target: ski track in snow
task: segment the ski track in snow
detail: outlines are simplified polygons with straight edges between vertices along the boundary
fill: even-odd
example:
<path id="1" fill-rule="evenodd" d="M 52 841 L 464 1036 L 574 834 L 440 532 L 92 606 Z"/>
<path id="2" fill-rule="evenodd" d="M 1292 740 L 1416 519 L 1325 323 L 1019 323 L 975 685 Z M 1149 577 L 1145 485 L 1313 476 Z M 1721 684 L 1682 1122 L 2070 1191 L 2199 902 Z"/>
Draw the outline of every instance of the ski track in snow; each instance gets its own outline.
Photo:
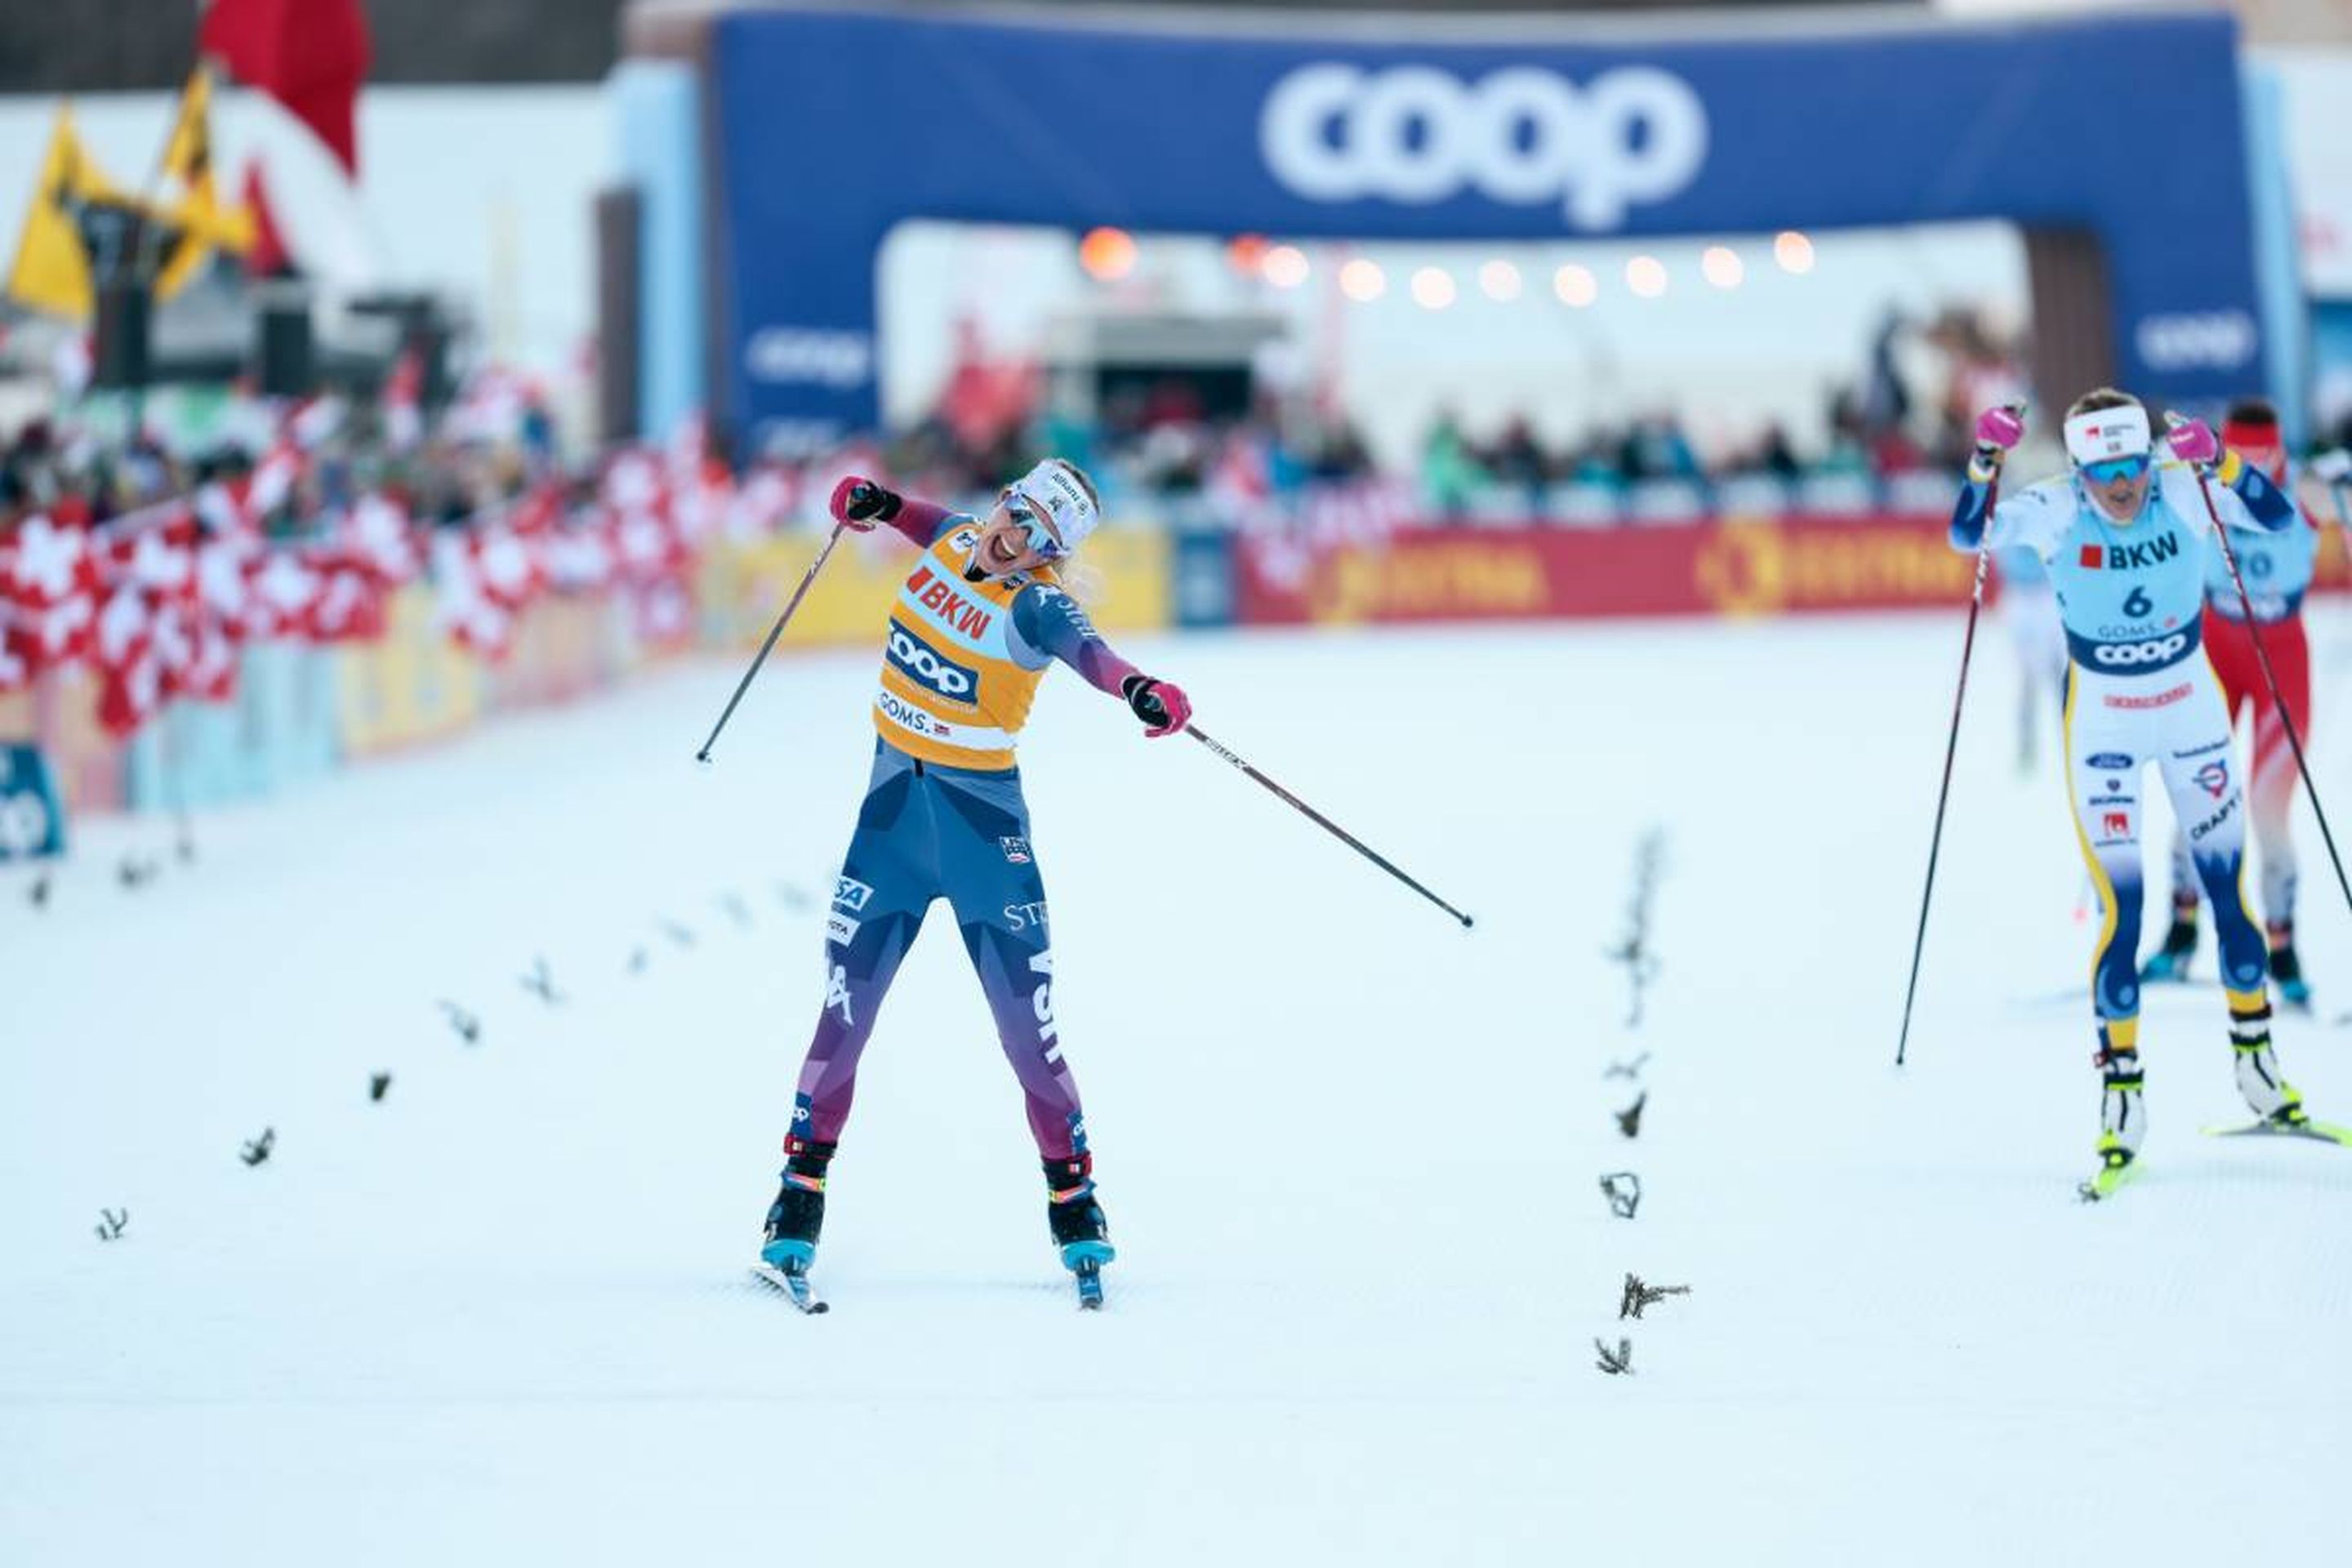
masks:
<path id="1" fill-rule="evenodd" d="M 2327 1149 L 2198 1137 L 2238 1114 L 2218 993 L 2159 994 L 2147 1007 L 2147 1173 L 2112 1205 L 2074 1203 L 2097 1130 L 2087 1005 L 2025 1004 L 2084 974 L 2091 932 L 2050 729 L 2037 774 L 2017 768 L 2014 666 L 1995 625 L 1981 637 L 1906 1070 L 1891 1067 L 1959 636 L 1956 618 L 1826 622 L 1137 638 L 1133 656 L 1185 684 L 1208 731 L 1479 919 L 1468 934 L 1194 744 L 1141 741 L 1129 716 L 1065 674 L 1047 684 L 1023 752 L 1056 938 L 1055 1011 L 1083 1090 L 1116 1241 L 1107 1313 L 1083 1319 L 1050 1247 L 1019 1099 L 943 905 L 901 973 L 867 1055 L 815 1277 L 834 1312 L 803 1320 L 746 1277 L 821 980 L 822 913 L 868 766 L 871 654 L 803 655 L 765 670 L 706 770 L 690 756 L 740 667 L 713 658 L 248 807 L 200 815 L 194 866 L 172 862 L 164 820 L 89 822 L 44 913 L 15 869 L 0 895 L 0 1563 L 813 1562 L 1557 1563 L 1591 1551 L 1643 1562 L 2212 1562 L 2330 1494 L 2349 1438 L 2352 1159 Z M 2305 807 L 2302 939 L 2319 1016 L 2281 1023 L 2282 1059 L 2320 1116 L 2352 1121 L 2351 931 Z M 1641 834 L 1666 830 L 1644 1024 L 1629 1032 L 1620 941 Z M 2342 772 L 2340 618 L 2316 620 L 2322 787 Z M 1596 1178 L 1627 1168 L 1645 1185 L 1637 1220 L 1612 1217 Z M 1616 1321 L 1623 1274 L 1693 1290 Z M 1632 1338 L 1634 1376 L 1601 1376 L 1591 1342 Z M 114 885 L 124 853 L 166 858 L 146 889 Z M 470 1047 L 441 1016 L 445 997 L 482 1019 Z M 92 1237 L 101 1206 L 131 1212 L 121 1241 Z M 236 1154 L 267 1124 L 278 1143 L 255 1169 Z M 1650 1091 L 1638 1142 L 1612 1114 Z M 542 956 L 562 1005 L 523 986 Z M 1602 1072 L 1648 1049 L 1640 1086 Z"/>

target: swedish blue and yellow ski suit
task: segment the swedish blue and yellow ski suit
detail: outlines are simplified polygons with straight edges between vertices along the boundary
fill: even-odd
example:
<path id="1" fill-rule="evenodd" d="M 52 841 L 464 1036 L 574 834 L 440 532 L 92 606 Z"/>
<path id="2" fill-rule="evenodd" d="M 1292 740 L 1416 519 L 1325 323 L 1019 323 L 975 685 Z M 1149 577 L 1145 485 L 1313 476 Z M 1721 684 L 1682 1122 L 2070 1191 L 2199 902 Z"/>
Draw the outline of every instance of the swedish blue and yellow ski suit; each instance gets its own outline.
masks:
<path id="1" fill-rule="evenodd" d="M 2139 516 L 2122 525 L 2108 520 L 2072 475 L 2047 479 L 2001 500 L 1988 519 L 1989 486 L 1972 479 L 1963 489 L 1950 528 L 1954 547 L 1973 552 L 1989 532 L 1993 548 L 2030 548 L 2048 564 L 2071 659 L 2066 717 L 2069 791 L 2083 851 L 2100 895 L 2104 917 L 2093 961 L 2092 991 L 2096 1014 L 2114 1048 L 2133 1049 L 2140 1002 L 2137 960 L 2143 888 L 2140 848 L 2142 773 L 2153 763 L 2186 831 L 2195 868 L 2216 913 L 2223 979 L 2235 1006 L 2260 1005 L 2267 973 L 2265 942 L 2242 895 L 2244 812 L 2229 717 L 2202 642 L 2206 540 L 2211 525 L 2196 471 L 2176 462 L 2158 464 Z M 2231 455 L 2209 492 L 2224 526 L 2275 530 L 2294 519 L 2293 504 L 2264 475 Z"/>

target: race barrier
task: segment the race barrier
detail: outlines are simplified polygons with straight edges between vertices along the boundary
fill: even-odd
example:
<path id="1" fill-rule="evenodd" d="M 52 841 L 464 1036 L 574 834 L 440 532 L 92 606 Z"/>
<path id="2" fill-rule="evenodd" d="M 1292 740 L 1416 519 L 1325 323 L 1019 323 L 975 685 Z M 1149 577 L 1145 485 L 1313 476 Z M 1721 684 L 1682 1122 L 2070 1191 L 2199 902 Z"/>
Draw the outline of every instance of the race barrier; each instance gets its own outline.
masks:
<path id="1" fill-rule="evenodd" d="M 45 757 L 62 811 L 70 813 L 120 810 L 127 804 L 127 776 L 123 744 L 102 729 L 96 718 L 97 677 L 84 667 L 74 666 L 41 673 L 26 689 L 0 695 L 0 742 L 29 743 Z"/>
<path id="2" fill-rule="evenodd" d="M 483 706 L 478 661 L 455 646 L 436 623 L 435 598 L 429 588 L 414 584 L 396 595 L 391 603 L 385 634 L 378 641 L 336 649 L 339 731 L 343 754 L 355 758 L 384 753 L 458 732 L 475 722 Z"/>
<path id="3" fill-rule="evenodd" d="M 1753 617 L 1811 613 L 1952 608 L 1969 598 L 1974 559 L 1948 547 L 1945 518 L 1793 518 L 1595 531 L 1552 528 L 1403 531 L 1382 542 L 1304 547 L 1275 540 L 1243 539 L 1233 549 L 1235 616 L 1242 625 L 1280 626 L 1542 620 L 1688 615 Z M 2339 592 L 2351 585 L 2339 531 L 2326 532 L 2315 592 Z"/>
<path id="4" fill-rule="evenodd" d="M 239 651 L 240 670 L 235 696 L 224 702 L 182 700 L 167 704 L 129 741 L 126 749 L 128 803 L 135 810 L 199 807 L 258 798 L 331 771 L 339 754 L 335 697 L 329 657 L 314 646 L 290 641 L 250 643 Z"/>
<path id="5" fill-rule="evenodd" d="M 1545 526 L 1401 529 L 1383 538 L 1301 542 L 1273 535 L 1109 528 L 1090 541 L 1073 585 L 1106 634 L 1239 626 L 1357 626 L 1679 616 L 1741 618 L 1871 611 L 1955 611 L 1969 596 L 1973 558 L 1949 549 L 1943 517 L 1789 517 L 1603 529 Z M 94 718 L 97 678 L 79 667 L 53 671 L 0 700 L 0 736 L 23 780 L 39 759 L 43 798 L 61 828 L 68 812 L 194 807 L 261 797 L 341 764 L 457 736 L 496 712 L 570 700 L 609 689 L 651 660 L 688 648 L 754 646 L 825 538 L 812 531 L 711 543 L 697 568 L 698 618 L 648 628 L 642 606 L 614 595 L 550 595 L 520 611 L 505 657 L 488 661 L 451 641 L 429 584 L 414 584 L 394 595 L 381 640 L 328 647 L 277 640 L 245 647 L 236 697 L 226 703 L 172 702 L 128 744 L 110 739 Z M 803 648 L 872 648 L 913 554 L 894 533 L 846 537 L 782 640 Z M 2323 533 L 2315 595 L 2352 591 L 2342 531 Z"/>
<path id="6" fill-rule="evenodd" d="M 824 546 L 825 535 L 814 532 L 780 535 L 750 542 L 722 542 L 706 551 L 698 583 L 705 641 L 713 646 L 755 646 L 765 637 L 778 612 Z M 889 605 L 911 568 L 915 553 L 897 533 L 879 530 L 871 535 L 846 535 L 781 639 L 782 647 L 877 646 Z M 1171 624 L 1172 540 L 1164 531 L 1108 528 L 1091 537 L 1068 584 L 1097 625 L 1107 633 L 1162 629 Z"/>

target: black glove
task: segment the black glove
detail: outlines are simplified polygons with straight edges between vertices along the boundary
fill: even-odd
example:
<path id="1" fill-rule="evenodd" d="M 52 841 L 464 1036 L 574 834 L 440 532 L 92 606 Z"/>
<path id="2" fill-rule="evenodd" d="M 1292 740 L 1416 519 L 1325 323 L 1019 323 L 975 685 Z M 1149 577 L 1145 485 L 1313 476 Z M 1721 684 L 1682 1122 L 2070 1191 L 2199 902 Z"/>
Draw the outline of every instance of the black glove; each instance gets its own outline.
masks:
<path id="1" fill-rule="evenodd" d="M 1188 698 L 1179 687 L 1138 673 L 1125 678 L 1120 689 L 1132 712 L 1148 726 L 1146 734 L 1156 737 L 1181 729 L 1191 719 L 1192 709 Z"/>
<path id="2" fill-rule="evenodd" d="M 836 521 L 848 525 L 868 524 L 877 520 L 887 521 L 897 517 L 902 504 L 900 496 L 874 481 L 858 476 L 841 479 L 831 499 L 830 509 Z"/>

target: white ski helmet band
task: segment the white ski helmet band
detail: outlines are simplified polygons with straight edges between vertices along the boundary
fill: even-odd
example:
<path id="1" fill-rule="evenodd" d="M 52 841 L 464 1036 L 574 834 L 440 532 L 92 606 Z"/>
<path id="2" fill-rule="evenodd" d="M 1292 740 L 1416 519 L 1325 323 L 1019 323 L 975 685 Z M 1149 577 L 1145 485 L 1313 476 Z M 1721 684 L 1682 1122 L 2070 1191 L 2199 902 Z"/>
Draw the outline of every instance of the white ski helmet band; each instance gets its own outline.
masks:
<path id="1" fill-rule="evenodd" d="M 2116 458 L 2149 455 L 2153 448 L 2151 428 L 2146 408 L 2137 404 L 2083 412 L 2065 420 L 2063 428 L 2064 443 L 2070 457 L 2078 467 Z"/>
<path id="2" fill-rule="evenodd" d="M 1042 461 L 1007 489 L 1049 518 L 1066 552 L 1074 552 L 1101 524 L 1100 508 L 1070 464 L 1055 458 Z"/>

